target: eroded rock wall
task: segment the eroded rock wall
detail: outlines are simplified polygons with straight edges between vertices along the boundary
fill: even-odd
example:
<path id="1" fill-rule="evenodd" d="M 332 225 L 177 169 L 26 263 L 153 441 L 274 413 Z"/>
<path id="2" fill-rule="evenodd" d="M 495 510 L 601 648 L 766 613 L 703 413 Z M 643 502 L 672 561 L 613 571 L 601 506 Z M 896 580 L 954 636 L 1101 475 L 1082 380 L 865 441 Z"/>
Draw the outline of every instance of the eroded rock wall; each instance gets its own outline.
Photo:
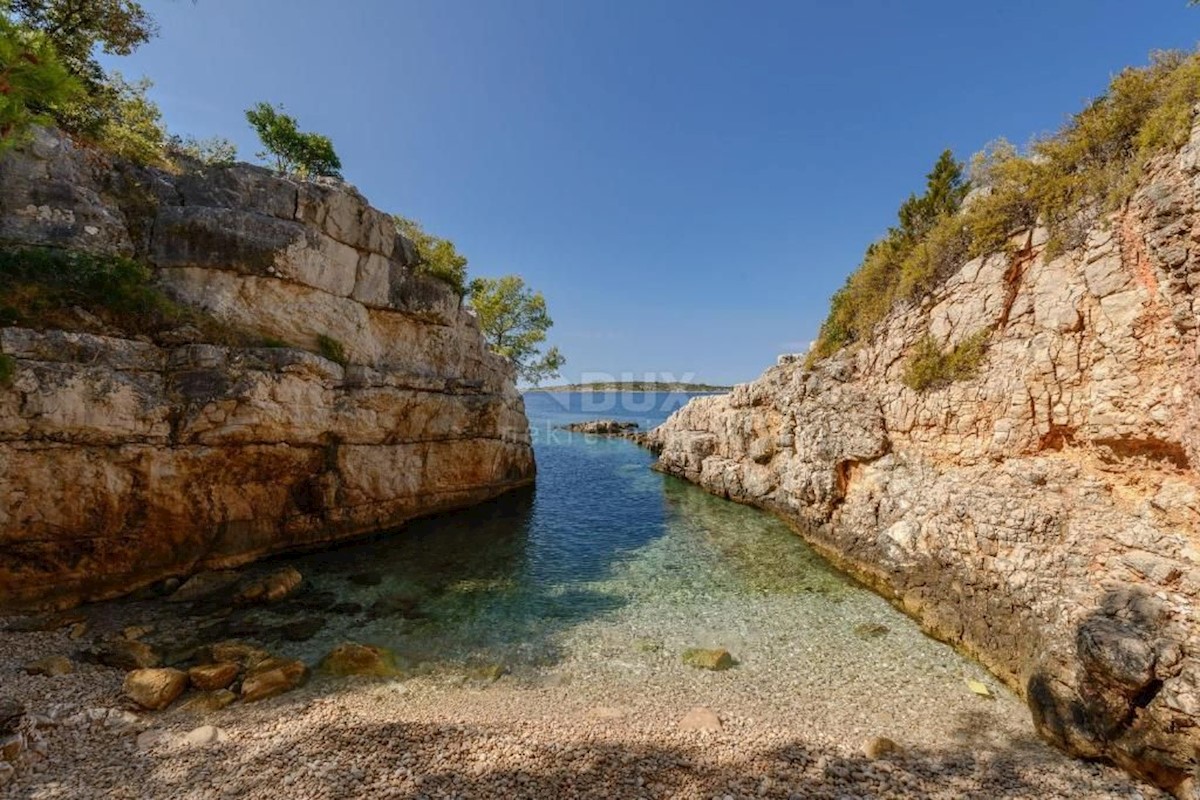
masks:
<path id="1" fill-rule="evenodd" d="M 41 132 L 29 148 L 0 160 L 0 241 L 137 257 L 151 264 L 169 293 L 237 328 L 256 332 L 281 347 L 232 347 L 206 343 L 193 328 L 150 339 L 120 333 L 0 328 L 0 352 L 16 363 L 12 380 L 0 396 L 0 609 L 58 606 L 120 594 L 160 579 L 389 528 L 417 516 L 470 505 L 532 482 L 535 469 L 524 407 L 510 363 L 487 350 L 474 318 L 445 284 L 414 271 L 411 244 L 396 234 L 393 223 L 348 186 L 291 181 L 255 167 L 199 168 L 173 174 L 113 162 L 50 132 Z M 329 336 L 343 346 L 346 365 L 317 355 L 317 336 Z"/>
<path id="2" fill-rule="evenodd" d="M 792 358 L 725 396 L 695 399 L 653 433 L 663 450 L 658 467 L 733 499 L 761 506 L 800 522 L 803 534 L 841 564 L 902 604 L 936 636 L 967 649 L 1028 698 L 1035 722 L 1045 736 L 1079 756 L 1109 758 L 1187 797 L 1199 797 L 1196 776 L 1200 730 L 1200 631 L 1194 614 L 1200 595 L 1200 380 L 1197 346 L 1200 270 L 1200 126 L 1181 152 L 1153 163 L 1127 208 L 1093 226 L 1084 245 L 1060 257 L 1046 259 L 1044 231 L 1025 232 L 1014 239 L 1015 253 L 970 261 L 920 305 L 895 309 L 868 345 L 807 371 Z M 907 353 L 928 332 L 946 348 L 985 328 L 993 333 L 978 377 L 919 393 L 902 382 Z"/>

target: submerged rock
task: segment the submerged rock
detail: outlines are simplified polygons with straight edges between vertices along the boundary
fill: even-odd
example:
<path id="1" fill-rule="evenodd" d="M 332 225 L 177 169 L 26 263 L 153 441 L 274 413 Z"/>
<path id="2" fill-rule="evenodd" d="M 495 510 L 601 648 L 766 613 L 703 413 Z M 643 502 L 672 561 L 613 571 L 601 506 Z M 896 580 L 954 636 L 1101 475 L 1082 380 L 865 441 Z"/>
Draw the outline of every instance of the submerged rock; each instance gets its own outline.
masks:
<path id="1" fill-rule="evenodd" d="M 167 598 L 167 602 L 177 603 L 194 602 L 204 600 L 230 589 L 240 578 L 239 573 L 232 571 L 209 571 L 200 573 L 189 578 Z"/>
<path id="2" fill-rule="evenodd" d="M 713 671 L 724 671 L 733 667 L 735 662 L 731 654 L 726 649 L 707 649 L 693 648 L 684 651 L 682 655 L 683 664 L 693 667 Z"/>
<path id="3" fill-rule="evenodd" d="M 890 629 L 885 625 L 878 623 L 859 623 L 854 628 L 854 633 L 861 638 L 866 639 L 870 639 L 879 638 L 890 633 Z"/>
<path id="4" fill-rule="evenodd" d="M 393 653 L 385 648 L 354 643 L 343 643 L 332 650 L 321 662 L 320 669 L 324 672 L 337 676 L 355 676 L 390 677 L 399 674 Z"/>
<path id="5" fill-rule="evenodd" d="M 274 603 L 287 597 L 298 589 L 303 581 L 302 575 L 293 567 L 289 566 L 253 581 L 238 592 L 233 599 L 236 604 L 246 605 L 268 603 Z"/>

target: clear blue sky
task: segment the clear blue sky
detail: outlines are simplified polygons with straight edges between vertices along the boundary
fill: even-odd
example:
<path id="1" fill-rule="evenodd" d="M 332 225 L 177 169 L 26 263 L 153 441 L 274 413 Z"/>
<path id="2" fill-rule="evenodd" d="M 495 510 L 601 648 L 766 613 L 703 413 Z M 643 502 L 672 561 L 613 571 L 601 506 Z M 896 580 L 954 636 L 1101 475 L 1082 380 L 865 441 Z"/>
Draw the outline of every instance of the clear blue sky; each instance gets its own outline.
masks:
<path id="1" fill-rule="evenodd" d="M 731 2 L 629 0 L 146 0 L 162 27 L 162 36 L 128 58 L 109 60 L 129 77 L 146 74 L 172 132 L 231 137 L 248 159 L 258 148 L 241 112 L 259 99 L 282 103 L 307 127 L 333 137 L 347 175 L 377 207 L 417 218 L 430 230 L 455 241 L 477 274 L 519 273 L 546 295 L 556 324 L 550 335 L 568 357 L 565 379 L 592 372 L 665 372 L 712 382 L 751 380 L 781 352 L 803 349 L 816 332 L 830 296 L 856 265 L 866 245 L 890 224 L 899 201 L 919 186 L 938 152 L 949 146 L 963 159 L 998 135 L 1020 143 L 1056 127 L 1124 65 L 1144 63 L 1150 49 L 1193 46 L 1200 37 L 1200 13 L 1181 0 L 910 0 Z"/>

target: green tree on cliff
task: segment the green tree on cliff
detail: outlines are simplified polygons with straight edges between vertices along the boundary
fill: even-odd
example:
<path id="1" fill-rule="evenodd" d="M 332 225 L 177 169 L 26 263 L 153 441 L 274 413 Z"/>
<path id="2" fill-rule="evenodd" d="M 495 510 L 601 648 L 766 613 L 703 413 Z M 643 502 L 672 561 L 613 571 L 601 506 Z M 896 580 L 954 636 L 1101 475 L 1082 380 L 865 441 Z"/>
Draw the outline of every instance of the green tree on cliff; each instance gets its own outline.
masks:
<path id="1" fill-rule="evenodd" d="M 305 177 L 319 176 L 340 177 L 341 163 L 329 138 L 321 134 L 300 131 L 296 119 L 284 113 L 282 108 L 261 102 L 245 112 L 247 119 L 258 135 L 265 149 L 256 155 L 260 158 L 272 158 L 278 172 Z"/>
<path id="2" fill-rule="evenodd" d="M 416 251 L 418 269 L 439 278 L 449 284 L 461 295 L 467 293 L 467 258 L 461 255 L 452 242 L 426 232 L 419 222 L 399 215 L 393 215 L 397 230 L 413 243 Z"/>
<path id="3" fill-rule="evenodd" d="M 86 83 L 90 91 L 104 83 L 105 73 L 96 59 L 97 48 L 109 55 L 128 55 L 157 34 L 157 25 L 137 0 L 0 0 L 0 11 L 21 26 L 44 35 L 55 48 L 67 69 Z"/>
<path id="4" fill-rule="evenodd" d="M 58 57 L 54 47 L 44 34 L 19 27 L 0 13 L 0 153 L 21 142 L 28 133 L 30 126 L 49 122 L 53 112 L 75 101 L 83 92 L 81 84 L 70 73 Z"/>
<path id="5" fill-rule="evenodd" d="M 481 330 L 493 351 L 510 359 L 516 364 L 519 377 L 534 386 L 557 375 L 566 361 L 555 346 L 543 353 L 540 349 L 553 322 L 548 313 L 544 296 L 527 288 L 522 278 L 514 274 L 497 278 L 477 278 L 471 282 L 469 303 L 477 314 Z"/>

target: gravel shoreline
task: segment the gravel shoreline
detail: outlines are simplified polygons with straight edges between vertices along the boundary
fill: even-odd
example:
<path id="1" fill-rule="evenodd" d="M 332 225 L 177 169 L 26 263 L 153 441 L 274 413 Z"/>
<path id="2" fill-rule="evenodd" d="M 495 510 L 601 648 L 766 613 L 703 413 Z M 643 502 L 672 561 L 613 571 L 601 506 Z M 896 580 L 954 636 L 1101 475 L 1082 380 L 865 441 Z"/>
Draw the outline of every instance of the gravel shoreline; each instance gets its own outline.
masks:
<path id="1" fill-rule="evenodd" d="M 274 699 L 197 715 L 175 707 L 159 714 L 135 710 L 121 695 L 121 671 L 82 663 L 71 674 L 55 677 L 25 675 L 22 666 L 33 659 L 61 653 L 76 645 L 65 630 L 47 633 L 0 633 L 0 670 L 4 694 L 18 698 L 38 720 L 45 757 L 28 764 L 0 793 L 4 798 L 182 798 L 200 800 L 231 797 L 372 798 L 478 797 L 717 798 L 973 797 L 978 798 L 1165 798 L 1110 767 L 1073 761 L 1035 740 L 1015 698 L 1001 693 L 989 701 L 963 693 L 963 705 L 951 710 L 930 705 L 898 724 L 888 703 L 867 697 L 856 708 L 835 685 L 826 697 L 778 698 L 758 691 L 752 670 L 711 673 L 679 667 L 669 652 L 644 652 L 648 670 L 631 669 L 618 658 L 571 657 L 552 668 L 520 671 L 492 681 L 446 670 L 405 680 L 335 679 L 316 675 L 305 687 Z M 873 758 L 863 752 L 866 730 L 896 740 L 902 752 Z M 697 705 L 719 717 L 720 730 L 684 730 L 679 723 Z M 205 724 L 219 727 L 223 741 L 188 745 L 186 735 Z"/>

